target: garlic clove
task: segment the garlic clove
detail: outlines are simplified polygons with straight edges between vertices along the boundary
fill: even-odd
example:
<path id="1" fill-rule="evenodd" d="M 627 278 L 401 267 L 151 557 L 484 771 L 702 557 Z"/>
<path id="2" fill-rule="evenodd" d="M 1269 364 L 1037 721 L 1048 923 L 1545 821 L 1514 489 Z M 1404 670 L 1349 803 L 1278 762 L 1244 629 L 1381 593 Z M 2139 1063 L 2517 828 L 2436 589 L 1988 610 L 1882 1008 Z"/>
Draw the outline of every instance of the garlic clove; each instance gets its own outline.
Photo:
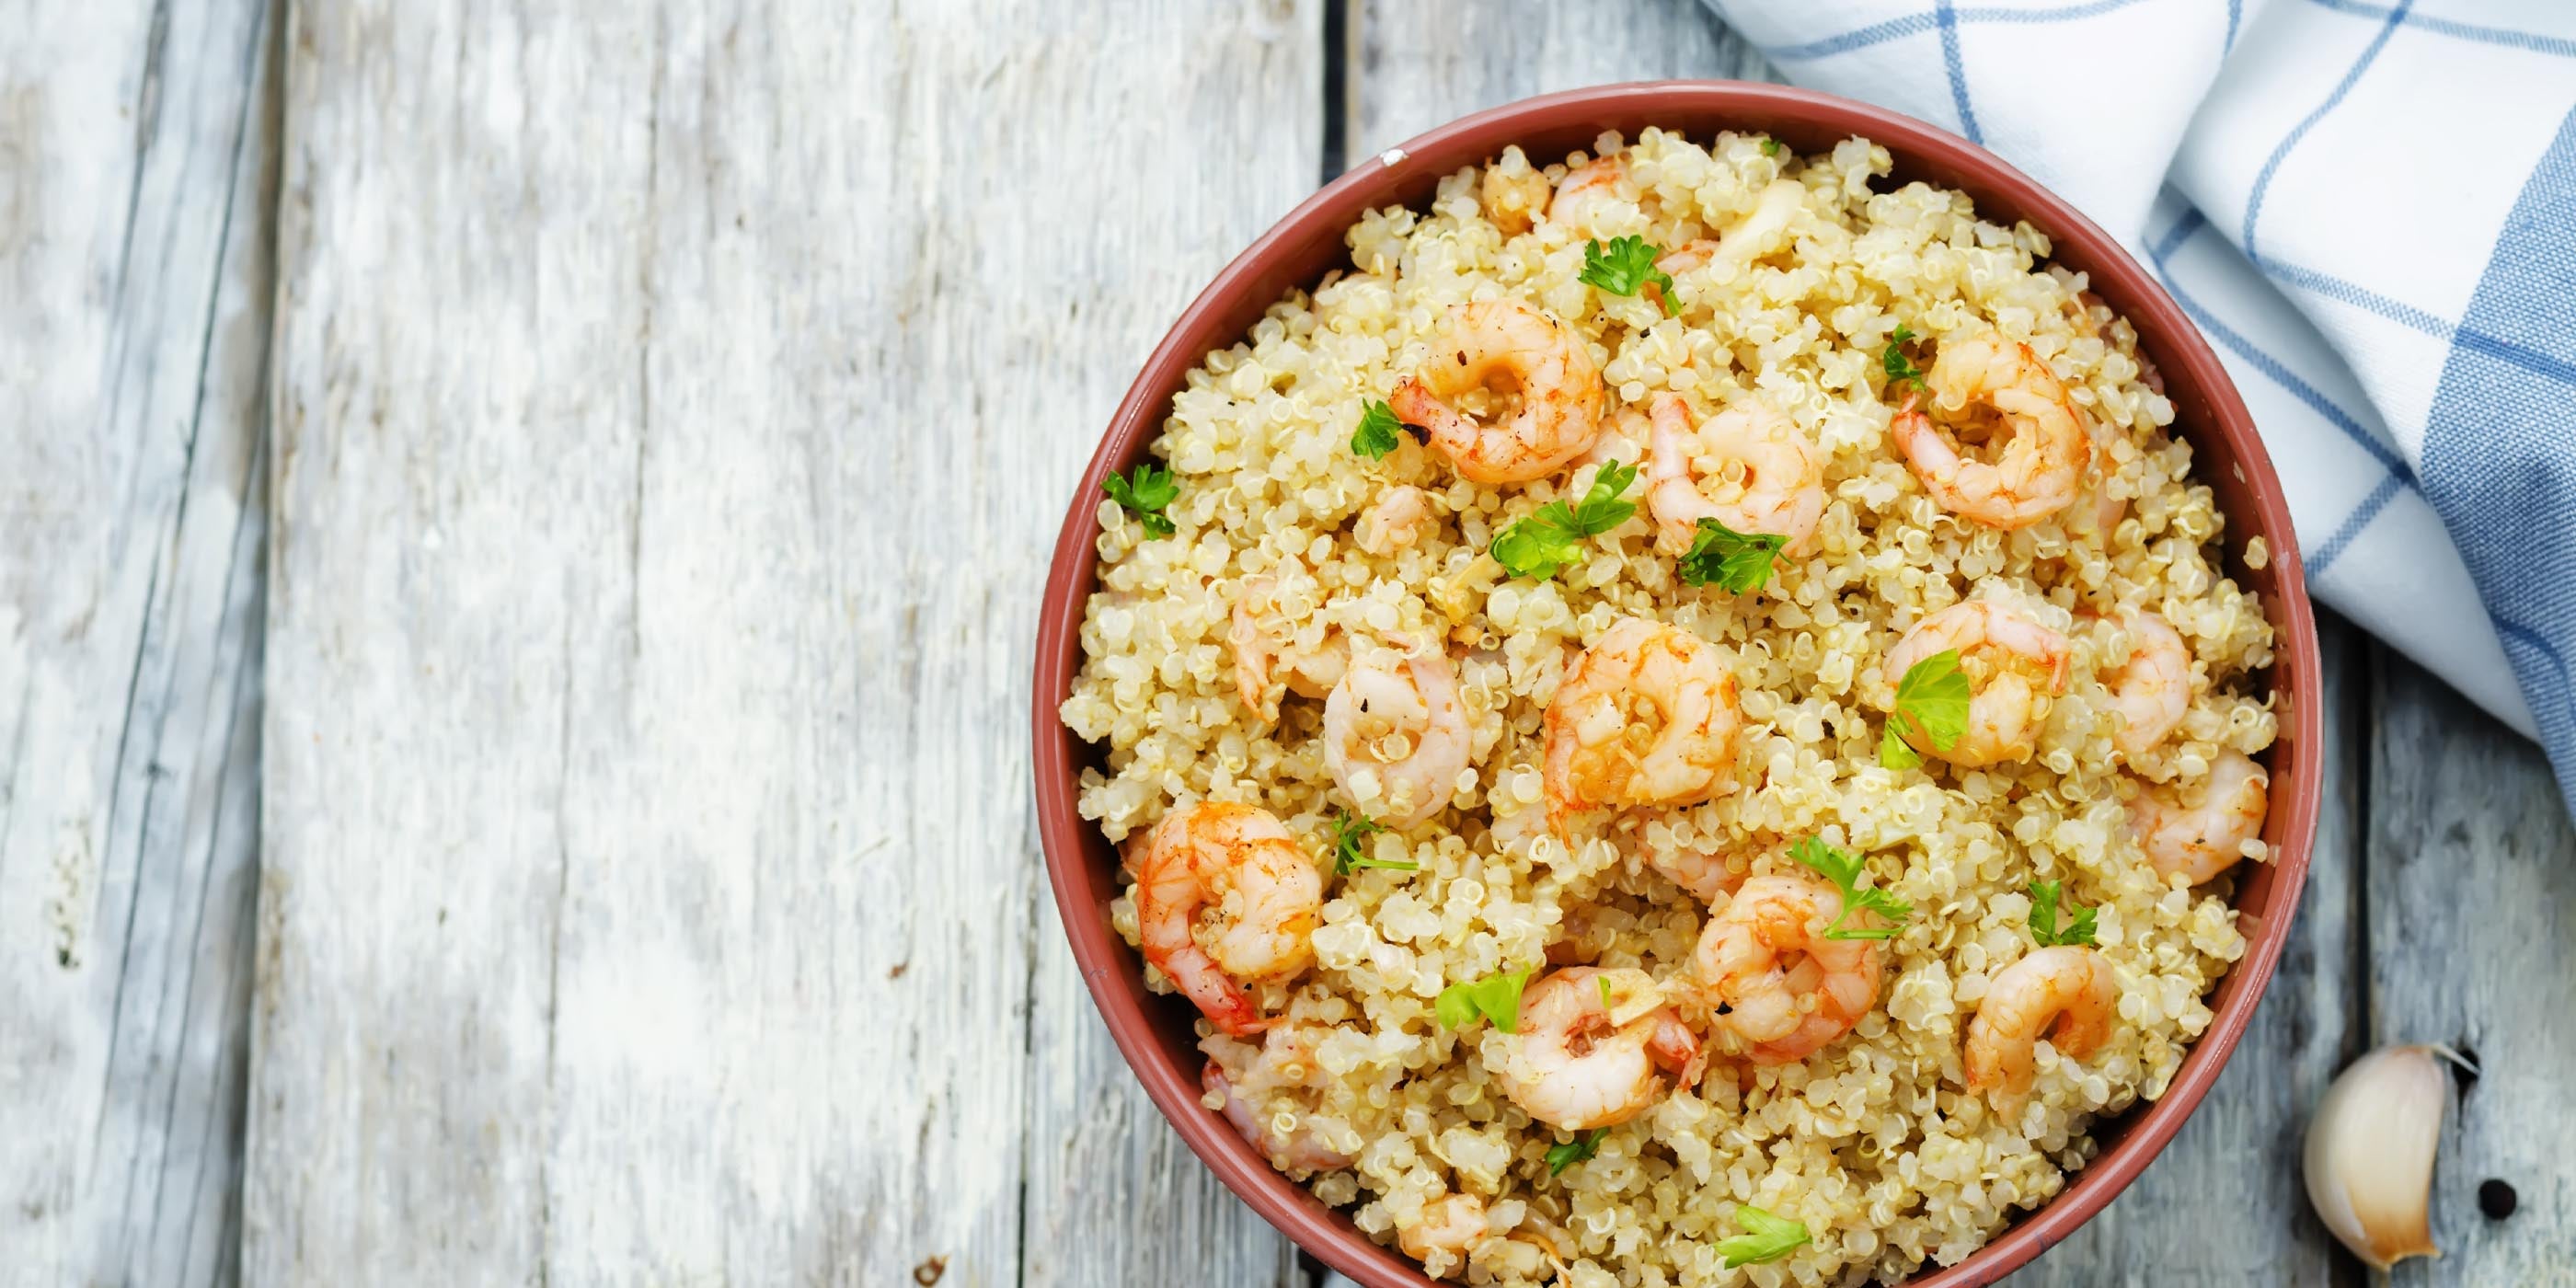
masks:
<path id="1" fill-rule="evenodd" d="M 2316 1107 L 2305 1138 L 2303 1167 L 2306 1190 L 2323 1224 L 2358 1257 L 2380 1271 L 2407 1257 L 2440 1255 L 2429 1232 L 2429 1190 L 2443 1118 L 2450 1093 L 2449 1080 L 2436 1055 L 2467 1066 L 2463 1057 L 2443 1046 L 2415 1045 L 2383 1048 L 2362 1057 L 2336 1078 Z"/>

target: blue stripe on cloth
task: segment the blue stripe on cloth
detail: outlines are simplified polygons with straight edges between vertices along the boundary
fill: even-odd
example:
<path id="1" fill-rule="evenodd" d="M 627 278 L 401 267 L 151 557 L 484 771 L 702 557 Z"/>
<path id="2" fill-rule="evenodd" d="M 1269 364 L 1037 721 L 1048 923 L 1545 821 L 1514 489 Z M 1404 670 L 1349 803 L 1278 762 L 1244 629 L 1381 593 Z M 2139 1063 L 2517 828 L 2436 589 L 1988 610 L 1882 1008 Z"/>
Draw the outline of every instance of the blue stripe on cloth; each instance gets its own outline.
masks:
<path id="1" fill-rule="evenodd" d="M 2449 338 L 2459 329 L 2455 324 L 2426 311 L 2336 276 L 2274 258 L 2268 258 L 2260 262 L 2261 271 L 2279 281 L 2366 311 L 2437 338 Z"/>
<path id="2" fill-rule="evenodd" d="M 1775 61 L 1809 61 L 1934 30 L 1939 24 L 1938 9 L 1879 22 L 1807 43 L 1766 50 L 1766 55 Z M 2011 9 L 1984 7 L 1950 8 L 1953 20 L 1960 25 L 2006 24 L 2025 25 L 2047 24 L 2095 16 L 2132 6 L 2145 0 L 2094 0 L 2053 9 Z M 2230 0 L 2231 17 L 2241 0 Z"/>
<path id="3" fill-rule="evenodd" d="M 1982 145 L 1983 140 L 1971 104 L 1958 40 L 1957 15 L 1949 0 L 1936 0 L 1935 15 L 1940 35 L 1940 41 L 1954 103 L 1961 122 L 1961 132 L 1970 142 Z"/>
<path id="4" fill-rule="evenodd" d="M 2340 104 L 2390 40 L 2413 0 L 2399 0 L 2380 30 L 2359 55 L 2323 103 L 2296 124 L 2261 166 L 2249 195 L 2239 243 L 2248 259 L 2260 266 L 2264 262 L 2257 249 L 2256 228 L 2265 193 L 2286 156 L 2311 129 Z"/>
<path id="5" fill-rule="evenodd" d="M 2532 52 L 2576 57 L 2576 41 L 2505 28 L 2466 23 L 2422 14 L 2406 14 L 2404 24 L 2432 33 Z M 2312 4 L 2336 12 L 2371 18 L 2387 18 L 2391 12 L 2388 7 L 2354 0 L 2309 0 Z M 2240 0 L 2231 0 L 2232 7 Z"/>
<path id="6" fill-rule="evenodd" d="M 2232 51 L 2240 29 L 2242 17 L 2243 0 L 2228 0 L 2228 27 L 2222 49 L 2222 56 Z"/>
<path id="7" fill-rule="evenodd" d="M 2392 473 L 2367 495 L 2325 543 L 2316 549 L 2307 561 L 2306 570 L 2309 577 L 2322 577 L 2326 571 L 2392 500 L 2406 490 L 2406 480 Z"/>
<path id="8" fill-rule="evenodd" d="M 2196 209 L 2187 211 L 2150 250 L 2150 258 L 2165 289 L 2202 330 L 2288 392 L 2335 427 L 2394 476 L 2411 485 L 2415 478 L 2407 463 L 2338 404 L 2206 309 L 2184 289 L 2166 262 L 2189 236 L 2206 227 L 2206 221 Z"/>
<path id="9" fill-rule="evenodd" d="M 2450 530 L 2500 634 L 2567 797 L 2576 801 L 2576 687 L 2567 669 L 2566 652 L 2576 641 L 2576 446 L 2563 430 L 2569 378 L 2576 375 L 2576 247 L 2565 231 L 2576 226 L 2576 112 L 2570 113 L 2520 191 L 2444 365 L 2427 420 L 2423 477 L 2425 494 Z"/>

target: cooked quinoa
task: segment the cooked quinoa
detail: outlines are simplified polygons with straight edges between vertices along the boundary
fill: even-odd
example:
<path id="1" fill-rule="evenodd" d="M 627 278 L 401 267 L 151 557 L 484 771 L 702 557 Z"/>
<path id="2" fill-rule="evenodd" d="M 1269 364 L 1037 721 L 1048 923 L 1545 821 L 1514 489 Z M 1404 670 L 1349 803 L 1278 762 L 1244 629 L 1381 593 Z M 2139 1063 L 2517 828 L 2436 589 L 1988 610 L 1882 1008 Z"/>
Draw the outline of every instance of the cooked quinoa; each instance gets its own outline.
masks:
<path id="1" fill-rule="evenodd" d="M 1249 988 L 1250 1001 L 1301 1044 L 1249 1093 L 1246 1120 L 1283 1168 L 1390 1246 L 1454 1194 L 1482 1203 L 1483 1228 L 1421 1257 L 1429 1273 L 1466 1282 L 1570 1286 L 1852 1284 L 1957 1262 L 2059 1189 L 2096 1151 L 2090 1125 L 2164 1091 L 2213 1015 L 2203 1000 L 2244 950 L 2225 875 L 2196 887 L 2147 863 L 2129 814 L 2141 792 L 2193 793 L 2227 754 L 2258 755 L 2277 733 L 2263 676 L 2274 655 L 2263 606 L 2222 570 L 2223 517 L 2125 323 L 2051 263 L 2042 231 L 1981 221 L 1965 195 L 1917 183 L 1888 189 L 1889 153 L 1859 137 L 1812 157 L 1731 132 L 1702 143 L 1651 128 L 1538 169 L 1517 150 L 1444 179 L 1428 209 L 1375 209 L 1347 232 L 1352 267 L 1276 303 L 1244 339 L 1191 371 L 1150 451 L 1177 483 L 1162 538 L 1119 503 L 1100 504 L 1099 581 L 1080 632 L 1085 661 L 1061 718 L 1106 757 L 1081 777 L 1081 813 L 1122 844 L 1194 801 L 1255 804 L 1286 825 L 1321 879 L 1310 969 Z M 1810 553 L 1780 559 L 1759 591 L 1685 584 L 1645 502 L 1550 577 L 1510 576 L 1488 552 L 1498 535 L 1554 500 L 1580 501 L 1603 472 L 1596 458 L 1523 483 L 1474 484 L 1413 433 L 1380 460 L 1352 450 L 1364 413 L 1423 366 L 1455 304 L 1513 299 L 1570 326 L 1601 372 L 1601 419 L 1614 435 L 1668 391 L 1703 416 L 1752 398 L 1786 415 L 1822 456 L 1825 497 Z M 1687 985 L 1710 907 L 1647 865 L 1648 846 L 1721 854 L 1736 876 L 1816 875 L 1784 850 L 1810 836 L 1866 859 L 1865 883 L 1912 909 L 1884 942 L 1875 1005 L 1834 1042 L 1787 1063 L 1753 1063 Z M 1577 658 L 1623 618 L 1671 624 L 1713 647 L 1741 705 L 1733 789 L 1693 805 L 1587 813 L 1560 834 L 1547 817 L 1545 714 Z M 1365 812 L 1326 764 L 1322 701 L 1274 683 L 1275 721 L 1243 702 L 1228 627 L 1254 578 L 1283 652 L 1333 641 L 1434 641 L 1454 665 L 1470 750 L 1447 801 L 1419 825 L 1358 834 L 1355 852 L 1390 865 L 1335 872 L 1337 826 Z M 1707 1047 L 1708 1074 L 1593 1137 L 1590 1157 L 1550 1169 L 1582 1135 L 1532 1119 L 1497 1083 L 1516 1038 L 1493 1023 L 1444 1026 L 1434 1012 L 1444 988 L 1554 963 L 1637 969 L 1662 982 Z M 1908 390 L 1885 356 L 1901 324 L 1921 361 L 1948 337 L 1991 329 L 2026 346 L 2062 384 L 2092 435 L 2083 499 L 2030 526 L 1995 531 L 1942 509 L 1890 437 Z M 2004 605 L 2065 637 L 2069 658 L 2026 760 L 1885 768 L 1880 743 L 1897 690 L 1883 663 L 1907 628 L 1969 600 Z M 2040 1043 L 2030 1096 L 2011 1114 L 1968 1086 L 1962 1043 L 1992 979 L 2034 949 L 2032 885 L 2045 880 L 2097 916 L 2093 945 L 2118 981 L 2110 1037 L 2080 1061 Z M 1751 255 L 1676 270 L 1669 317 L 1654 291 L 1617 295 L 1582 281 L 1588 242 L 1630 235 L 1669 249 L 1736 229 L 1784 176 L 1804 191 L 1786 228 Z M 2137 611 L 2160 614 L 2189 649 L 2189 706 L 2158 745 L 2124 753 L 2105 677 L 2129 658 Z M 1811 1240 L 1771 1260 L 1728 1268 L 1717 1245 L 1745 1232 L 1740 1205 L 1803 1224 Z M 1428 515 L 1408 542 L 1354 540 L 1363 511 L 1405 484 L 1427 493 Z M 1604 158 L 1617 163 L 1577 220 L 1538 217 L 1538 202 Z M 1240 1075 L 1261 1042 L 1200 1022 L 1211 1060 Z M 1133 885 L 1112 914 L 1131 944 L 1141 937 Z"/>

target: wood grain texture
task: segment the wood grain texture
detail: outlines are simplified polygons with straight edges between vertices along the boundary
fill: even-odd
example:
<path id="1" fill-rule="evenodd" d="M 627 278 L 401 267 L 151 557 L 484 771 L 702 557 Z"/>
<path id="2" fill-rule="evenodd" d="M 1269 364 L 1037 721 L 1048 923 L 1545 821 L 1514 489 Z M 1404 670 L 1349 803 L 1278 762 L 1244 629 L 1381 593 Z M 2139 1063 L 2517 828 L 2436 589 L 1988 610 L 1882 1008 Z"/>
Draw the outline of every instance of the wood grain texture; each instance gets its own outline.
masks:
<path id="1" fill-rule="evenodd" d="M 2465 1086 L 2445 1124 L 2434 1184 L 2434 1232 L 2442 1259 L 2402 1263 L 2392 1278 L 2399 1284 L 2576 1285 L 2576 1119 L 2567 1112 L 2568 1073 L 2576 1061 L 2576 841 L 2544 756 L 2410 662 L 2384 651 L 2376 668 L 2377 729 L 2373 744 L 2367 897 L 2369 1045 L 2440 1042 L 2477 1057 L 2485 1072 Z M 2497 1221 L 2480 1213 L 2478 1187 L 2491 1178 L 2512 1186 L 2519 1202 L 2512 1216 Z"/>
<path id="2" fill-rule="evenodd" d="M 1610 82 L 1688 77 L 1781 81 L 1756 49 L 1727 29 L 1696 0 L 1352 0 L 1352 69 L 1347 79 L 1353 161 L 1456 117 L 1540 93 Z"/>
<path id="3" fill-rule="evenodd" d="M 1308 3 L 1247 6 L 1214 20 L 1189 3 L 497 7 L 380 1 L 297 10 L 282 238 L 266 871 L 245 1259 L 251 1283 L 432 1282 L 905 1283 L 936 1260 L 946 1284 L 1282 1281 L 1283 1244 L 1188 1161 L 1108 1055 L 1041 897 L 1020 727 L 1035 587 L 1063 490 L 1149 343 L 1202 279 L 1313 181 L 1321 12 Z"/>
<path id="4" fill-rule="evenodd" d="M 232 1283 L 255 866 L 263 526 L 262 397 L 268 331 L 275 124 L 269 5 L 264 0 L 0 4 L 0 298 L 0 765 L 0 1246 L 0 1284 Z"/>

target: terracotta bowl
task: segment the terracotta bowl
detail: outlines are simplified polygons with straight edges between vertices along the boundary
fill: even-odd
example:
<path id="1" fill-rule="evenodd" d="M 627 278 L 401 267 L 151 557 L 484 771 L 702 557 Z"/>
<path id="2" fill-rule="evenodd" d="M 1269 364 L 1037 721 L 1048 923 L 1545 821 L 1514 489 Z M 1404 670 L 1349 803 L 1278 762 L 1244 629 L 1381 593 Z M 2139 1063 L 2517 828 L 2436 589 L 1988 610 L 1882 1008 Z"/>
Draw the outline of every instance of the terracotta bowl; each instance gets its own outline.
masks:
<path id="1" fill-rule="evenodd" d="M 1246 1203 L 1322 1261 L 1373 1288 L 1427 1288 L 1431 1280 L 1274 1170 L 1217 1115 L 1202 1108 L 1191 1004 L 1144 990 L 1138 957 L 1111 928 L 1106 907 L 1119 890 L 1114 849 L 1076 810 L 1078 772 L 1101 757 L 1062 726 L 1056 714 L 1078 669 L 1078 631 L 1086 598 L 1095 588 L 1095 510 L 1103 477 L 1142 459 L 1186 373 L 1210 350 L 1235 343 L 1279 296 L 1347 263 L 1343 234 L 1365 208 L 1427 202 L 1439 178 L 1518 144 L 1539 164 L 1589 146 L 1600 132 L 1660 126 L 1704 139 L 1723 129 L 1765 131 L 1810 154 L 1860 133 L 1895 156 L 1894 183 L 1917 179 L 1968 192 L 1987 221 L 2026 220 L 2052 236 L 2056 263 L 2089 274 L 2093 290 L 2134 324 L 2177 409 L 2177 430 L 2195 446 L 2198 477 L 2212 485 L 2227 516 L 2228 571 L 2260 594 L 2278 634 L 2277 660 L 2267 679 L 2282 719 L 2279 740 L 2268 754 L 2273 800 L 2264 835 L 2276 860 L 2249 868 L 2236 895 L 2251 946 L 2217 991 L 2214 1022 L 2192 1049 L 2165 1096 L 2095 1128 L 2103 1152 L 2058 1195 L 1959 1264 L 1907 1281 L 1921 1288 L 1962 1288 L 1994 1282 L 2065 1238 L 2136 1178 L 2206 1095 L 2251 1020 L 2282 952 L 2305 873 L 2321 790 L 2320 673 L 2315 630 L 2282 488 L 2243 404 L 2218 360 L 2176 303 L 2107 235 L 2064 202 L 1986 151 L 1925 123 L 1847 99 L 1771 85 L 1727 82 L 1664 82 L 1607 86 L 1540 97 L 1468 116 L 1372 158 L 1312 196 L 1228 265 L 1182 314 L 1137 376 L 1071 496 L 1045 589 L 1036 644 L 1033 714 L 1035 789 L 1047 867 L 1073 953 L 1110 1032 L 1147 1092 L 1195 1153 Z M 2241 561 L 2245 541 L 2260 535 L 2271 555 L 2259 570 Z"/>

